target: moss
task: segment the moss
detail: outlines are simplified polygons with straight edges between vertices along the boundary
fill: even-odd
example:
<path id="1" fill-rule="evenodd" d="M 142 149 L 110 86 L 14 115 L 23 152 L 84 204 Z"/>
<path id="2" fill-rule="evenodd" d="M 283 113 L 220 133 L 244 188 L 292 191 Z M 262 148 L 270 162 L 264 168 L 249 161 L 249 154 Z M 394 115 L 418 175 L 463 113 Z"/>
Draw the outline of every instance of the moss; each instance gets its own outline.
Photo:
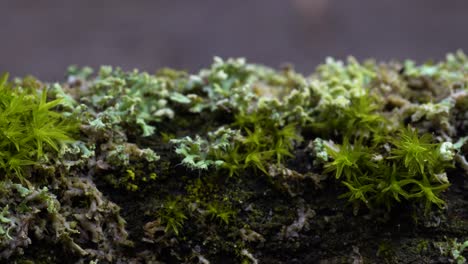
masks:
<path id="1" fill-rule="evenodd" d="M 166 227 L 165 232 L 171 231 L 176 235 L 178 235 L 187 217 L 184 212 L 184 210 L 179 199 L 173 198 L 168 200 L 163 204 L 162 209 L 159 213 L 159 216 L 162 222 Z"/>
<path id="2" fill-rule="evenodd" d="M 244 170 L 248 168 L 254 168 L 268 175 L 267 164 L 274 160 L 279 164 L 284 162 L 286 157 L 292 157 L 291 151 L 293 147 L 293 142 L 301 139 L 296 130 L 295 124 L 290 124 L 282 127 L 258 113 L 253 113 L 248 115 L 237 115 L 232 126 L 236 130 L 228 129 L 222 127 L 215 131 L 208 133 L 209 140 L 205 140 L 198 136 L 195 140 L 189 137 L 171 140 L 177 145 L 175 152 L 184 156 L 182 163 L 193 169 L 198 169 L 207 170 L 209 166 L 228 170 L 229 176 L 238 175 Z"/>
<path id="3" fill-rule="evenodd" d="M 232 218 L 234 217 L 235 213 L 236 212 L 222 203 L 218 202 L 213 202 L 207 205 L 207 215 L 213 220 L 215 220 L 225 224 L 228 225 Z"/>
<path id="4" fill-rule="evenodd" d="M 17 87 L 7 82 L 8 74 L 4 74 L 0 81 L 0 130 L 2 131 L 0 135 L 0 170 L 7 174 L 11 177 L 23 180 L 28 176 L 25 172 L 26 167 L 39 163 L 43 160 L 47 159 L 46 152 L 58 152 L 61 144 L 72 141 L 71 134 L 77 127 L 73 120 L 62 115 L 54 109 L 60 106 L 62 100 L 58 99 L 52 101 L 48 101 L 47 96 L 47 90 L 45 87 L 41 90 L 30 86 L 23 87 L 21 86 Z M 28 81 L 23 84 L 27 85 Z"/>
<path id="5" fill-rule="evenodd" d="M 355 141 L 352 146 L 346 137 L 341 146 L 329 146 L 328 151 L 333 160 L 326 165 L 326 171 L 335 171 L 336 178 L 340 180 L 344 176 L 343 184 L 350 190 L 341 196 L 353 203 L 356 213 L 360 204 L 363 203 L 370 208 L 385 205 L 389 210 L 397 202 L 401 202 L 402 199 L 409 200 L 420 200 L 425 203 L 426 212 L 430 211 L 431 203 L 443 208 L 445 202 L 437 195 L 449 187 L 448 180 L 443 169 L 451 165 L 452 158 L 446 159 L 440 151 L 443 144 L 433 144 L 431 135 L 427 134 L 419 136 L 417 130 L 409 127 L 400 129 L 396 137 L 390 140 L 394 147 L 377 145 L 369 147 L 363 145 L 363 140 Z"/>
<path id="6" fill-rule="evenodd" d="M 48 261 L 57 262 L 67 254 L 72 262 L 127 263 L 186 263 L 199 262 L 266 263 L 357 262 L 382 263 L 458 259 L 463 255 L 463 243 L 444 243 L 447 254 L 441 258 L 433 246 L 446 233 L 463 241 L 467 233 L 463 226 L 466 204 L 465 197 L 467 106 L 466 56 L 459 52 L 448 56 L 445 61 L 420 65 L 410 61 L 378 64 L 372 61 L 361 63 L 353 58 L 343 61 L 328 59 L 311 75 L 302 75 L 290 67 L 276 70 L 239 59 L 215 59 L 212 65 L 193 74 L 164 68 L 154 74 L 103 66 L 94 74 L 91 68 L 69 68 L 67 83 L 46 85 L 29 76 L 12 82 L 1 81 L 0 114 L 9 117 L 0 120 L 0 171 L 4 179 L 0 183 L 0 258 L 17 260 L 44 259 L 44 251 L 59 256 Z M 417 250 L 418 243 L 425 240 L 428 250 Z"/>

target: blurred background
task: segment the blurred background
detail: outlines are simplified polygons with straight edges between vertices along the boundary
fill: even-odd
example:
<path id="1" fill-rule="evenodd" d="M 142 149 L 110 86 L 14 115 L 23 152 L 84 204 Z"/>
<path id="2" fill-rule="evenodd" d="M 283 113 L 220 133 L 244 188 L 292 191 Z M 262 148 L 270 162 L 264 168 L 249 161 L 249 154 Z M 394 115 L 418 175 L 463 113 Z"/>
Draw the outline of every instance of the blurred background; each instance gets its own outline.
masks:
<path id="1" fill-rule="evenodd" d="M 151 72 L 165 66 L 197 72 L 200 67 L 210 66 L 213 56 L 230 57 L 246 57 L 249 61 L 268 65 L 276 68 L 285 63 L 291 63 L 302 73 L 309 73 L 328 56 L 344 58 L 350 54 L 360 59 L 371 57 L 382 60 L 412 58 L 420 62 L 427 59 L 442 59 L 446 53 L 460 49 L 468 52 L 468 0 L 360 0 L 350 1 L 328 0 L 241 0 L 233 1 L 211 0 L 139 0 L 131 1 L 117 0 L 43 1 L 11 0 L 2 2 L 0 21 L 0 72 L 9 71 L 14 77 L 30 74 L 47 81 L 62 81 L 67 67 L 71 64 L 96 67 L 103 64 L 120 66 L 128 70 L 137 68 Z M 54 5 L 46 5 L 53 2 L 58 2 Z"/>

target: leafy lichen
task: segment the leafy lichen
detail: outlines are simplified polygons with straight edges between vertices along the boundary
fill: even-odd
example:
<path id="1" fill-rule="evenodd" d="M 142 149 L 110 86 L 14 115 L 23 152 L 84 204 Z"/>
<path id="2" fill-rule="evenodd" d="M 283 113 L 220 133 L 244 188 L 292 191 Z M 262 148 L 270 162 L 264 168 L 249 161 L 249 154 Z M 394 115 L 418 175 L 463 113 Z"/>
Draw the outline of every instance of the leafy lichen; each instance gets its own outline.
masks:
<path id="1" fill-rule="evenodd" d="M 446 61 L 418 65 L 412 61 L 378 64 L 372 61 L 361 63 L 351 57 L 346 62 L 330 58 L 311 75 L 305 76 L 288 67 L 276 70 L 239 59 L 215 59 L 212 65 L 193 74 L 163 68 L 155 74 L 103 66 L 94 76 L 91 68 L 71 67 L 67 83 L 43 84 L 31 77 L 8 82 L 4 76 L 0 82 L 0 173 L 4 176 L 0 182 L 0 258 L 29 261 L 59 262 L 62 255 L 82 263 L 154 263 L 219 262 L 223 259 L 231 259 L 235 262 L 287 262 L 308 251 L 311 257 L 303 262 L 321 260 L 340 262 L 369 258 L 371 262 L 396 261 L 399 252 L 409 247 L 410 243 L 385 237 L 372 238 L 375 233 L 393 233 L 395 228 L 385 221 L 392 217 L 391 211 L 396 207 L 405 215 L 431 222 L 431 228 L 444 228 L 460 221 L 460 227 L 450 229 L 450 233 L 465 241 L 467 233 L 460 208 L 466 207 L 460 184 L 468 170 L 466 135 L 468 130 L 467 61 L 463 52 L 447 55 Z M 445 255 L 463 261 L 464 244 L 453 243 L 453 250 Z M 406 245 L 387 255 L 382 240 Z M 338 257 L 330 256 L 345 243 L 352 244 L 352 250 Z M 373 214 L 353 217 L 364 204 Z M 378 256 L 369 254 L 372 250 L 358 250 L 363 246 L 375 247 Z M 339 197 L 348 199 L 354 210 L 350 211 Z M 397 227 L 408 228 L 409 221 L 398 223 Z M 50 257 L 51 247 L 56 257 Z"/>

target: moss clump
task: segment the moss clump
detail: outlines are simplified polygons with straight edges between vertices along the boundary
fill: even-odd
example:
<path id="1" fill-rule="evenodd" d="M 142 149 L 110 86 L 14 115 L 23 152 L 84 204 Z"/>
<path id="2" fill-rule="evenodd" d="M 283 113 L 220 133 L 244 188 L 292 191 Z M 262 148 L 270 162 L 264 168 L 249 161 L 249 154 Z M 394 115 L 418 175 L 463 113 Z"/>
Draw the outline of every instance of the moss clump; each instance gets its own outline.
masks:
<path id="1" fill-rule="evenodd" d="M 193 74 L 167 69 L 152 74 L 135 70 L 128 72 L 104 65 L 94 76 L 92 69 L 70 67 L 67 83 L 42 84 L 33 78 L 19 79 L 9 84 L 4 76 L 0 82 L 0 171 L 4 176 L 0 182 L 0 259 L 15 262 L 34 260 L 50 263 L 62 262 L 64 256 L 76 263 L 222 263 L 272 263 L 355 262 L 384 263 L 420 261 L 435 262 L 449 257 L 464 262 L 465 243 L 444 244 L 440 250 L 418 250 L 418 243 L 425 240 L 424 247 L 434 249 L 445 233 L 464 242 L 468 236 L 466 213 L 467 138 L 468 126 L 468 64 L 465 54 L 459 53 L 448 55 L 446 61 L 418 65 L 411 61 L 376 64 L 373 60 L 362 63 L 353 58 L 343 61 L 329 59 L 312 74 L 305 76 L 288 67 L 278 70 L 247 62 L 243 59 L 215 59 L 212 65 Z"/>
<path id="2" fill-rule="evenodd" d="M 384 205 L 389 209 L 397 202 L 403 200 L 422 200 L 425 204 L 427 214 L 432 204 L 443 207 L 445 203 L 438 195 L 450 186 L 444 169 L 451 165 L 451 160 L 443 157 L 441 151 L 443 144 L 432 143 L 432 137 L 428 134 L 418 135 L 418 131 L 410 127 L 401 129 L 396 137 L 390 139 L 391 145 L 375 145 L 371 147 L 364 146 L 363 140 L 357 140 L 351 145 L 346 137 L 342 145 L 328 146 L 328 152 L 333 160 L 325 165 L 327 171 L 335 171 L 336 179 L 341 179 L 343 184 L 350 190 L 340 197 L 347 197 L 354 205 L 356 213 L 360 203 L 363 203 L 372 209 Z"/>
<path id="3" fill-rule="evenodd" d="M 21 86 L 18 87 L 7 82 L 8 74 L 4 74 L 0 80 L 0 170 L 7 174 L 11 177 L 23 180 L 25 175 L 24 171 L 26 166 L 30 166 L 46 159 L 45 152 L 52 151 L 58 152 L 62 143 L 72 141 L 71 134 L 73 130 L 77 127 L 71 120 L 55 110 L 62 102 L 59 98 L 51 101 L 47 101 L 47 89 L 36 89 L 35 87 Z"/>
<path id="4" fill-rule="evenodd" d="M 176 235 L 178 235 L 180 230 L 183 226 L 184 223 L 187 218 L 184 212 L 184 210 L 179 200 L 174 198 L 168 200 L 163 204 L 162 209 L 159 213 L 159 216 L 162 222 L 162 224 L 166 226 L 165 232 L 172 231 Z"/>
<path id="5" fill-rule="evenodd" d="M 295 124 L 291 124 L 281 127 L 271 120 L 261 117 L 260 114 L 254 113 L 248 115 L 236 115 L 235 120 L 231 127 L 238 129 L 231 129 L 222 127 L 215 131 L 208 133 L 209 140 L 202 139 L 199 135 L 195 140 L 189 137 L 171 140 L 172 143 L 176 144 L 176 153 L 185 157 L 181 162 L 193 169 L 207 170 L 211 166 L 227 170 L 230 176 L 239 175 L 246 169 L 253 168 L 267 174 L 268 164 L 275 161 L 279 164 L 284 162 L 286 157 L 292 157 L 291 151 L 293 147 L 293 143 L 301 139 L 296 130 Z"/>

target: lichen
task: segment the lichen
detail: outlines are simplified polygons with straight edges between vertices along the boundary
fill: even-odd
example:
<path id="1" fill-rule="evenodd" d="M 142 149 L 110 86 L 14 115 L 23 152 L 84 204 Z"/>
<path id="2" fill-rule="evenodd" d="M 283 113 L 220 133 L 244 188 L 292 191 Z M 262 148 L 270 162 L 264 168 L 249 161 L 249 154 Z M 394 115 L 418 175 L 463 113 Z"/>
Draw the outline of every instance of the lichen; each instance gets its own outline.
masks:
<path id="1" fill-rule="evenodd" d="M 359 62 L 351 56 L 346 62 L 329 58 L 310 75 L 299 74 L 290 66 L 277 70 L 248 62 L 244 59 L 215 59 L 212 65 L 193 74 L 165 68 L 153 74 L 103 66 L 96 73 L 90 68 L 70 67 L 66 83 L 43 84 L 32 76 L 8 82 L 6 74 L 0 81 L 0 260 L 21 263 L 63 263 L 65 256 L 76 263 L 218 263 L 228 259 L 236 263 L 308 263 L 320 261 L 385 263 L 435 260 L 443 254 L 443 260 L 463 261 L 466 243 L 443 242 L 440 233 L 465 241 L 467 236 L 466 219 L 465 179 L 468 174 L 467 150 L 468 112 L 468 66 L 466 56 L 459 51 L 441 62 L 418 65 L 411 61 L 378 64 L 373 61 Z M 415 249 L 422 240 L 424 250 Z M 442 251 L 429 250 L 439 247 Z"/>

